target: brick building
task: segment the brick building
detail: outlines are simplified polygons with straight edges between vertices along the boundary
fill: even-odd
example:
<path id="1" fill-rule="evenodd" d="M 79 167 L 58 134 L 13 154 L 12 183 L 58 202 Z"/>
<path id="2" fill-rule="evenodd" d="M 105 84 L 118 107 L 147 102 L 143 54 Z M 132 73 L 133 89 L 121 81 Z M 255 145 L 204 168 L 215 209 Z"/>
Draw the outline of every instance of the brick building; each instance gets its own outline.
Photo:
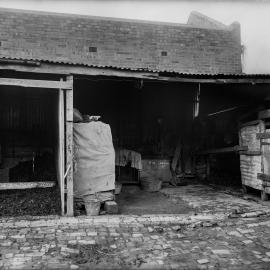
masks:
<path id="1" fill-rule="evenodd" d="M 102 115 L 105 122 L 110 124 L 115 146 L 139 151 L 145 159 L 150 156 L 154 161 L 159 160 L 168 165 L 179 140 L 182 144 L 181 173 L 190 175 L 201 174 L 209 176 L 209 149 L 217 149 L 210 155 L 227 152 L 229 156 L 217 163 L 218 157 L 212 167 L 236 176 L 238 185 L 240 177 L 239 154 L 241 146 L 238 140 L 238 125 L 242 114 L 250 112 L 256 113 L 259 107 L 267 110 L 268 90 L 270 79 L 268 75 L 248 75 L 242 73 L 240 25 L 236 23 L 227 26 L 196 12 L 192 12 L 186 24 L 179 24 L 75 15 L 4 9 L 0 9 L 0 137 L 1 161 L 5 160 L 14 165 L 24 158 L 33 159 L 34 153 L 48 148 L 54 156 L 56 173 L 61 195 L 62 214 L 73 215 L 73 107 L 78 108 L 83 114 Z M 18 189 L 21 183 L 7 183 L 1 180 L 0 189 Z M 207 161 L 203 165 L 197 166 L 195 156 Z M 260 182 L 260 188 L 265 196 L 266 190 Z M 32 181 L 33 186 L 40 186 L 40 182 Z M 212 124 L 203 130 L 206 121 Z M 195 126 L 202 119 L 199 128 Z M 270 172 L 262 171 L 267 176 Z M 207 154 L 198 154 L 202 151 Z"/>
<path id="2" fill-rule="evenodd" d="M 30 59 L 71 64 L 91 66 L 149 70 L 204 74 L 211 73 L 241 73 L 241 50 L 240 27 L 239 23 L 234 23 L 229 26 L 224 25 L 196 12 L 192 12 L 186 24 L 179 24 L 98 17 L 23 11 L 0 9 L 0 36 L 1 42 L 0 57 Z"/>

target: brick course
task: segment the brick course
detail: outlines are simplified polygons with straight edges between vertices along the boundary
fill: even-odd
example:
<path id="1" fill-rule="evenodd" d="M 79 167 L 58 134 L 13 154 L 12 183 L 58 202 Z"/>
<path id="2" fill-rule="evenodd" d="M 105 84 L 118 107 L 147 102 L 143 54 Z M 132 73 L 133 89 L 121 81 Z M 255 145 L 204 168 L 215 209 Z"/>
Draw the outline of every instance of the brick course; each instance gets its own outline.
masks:
<path id="1" fill-rule="evenodd" d="M 226 26 L 222 27 L 202 27 L 191 25 L 139 21 L 75 15 L 60 14 L 4 9 L 0 9 L 0 57 L 31 59 L 54 61 L 76 64 L 107 66 L 136 69 L 148 69 L 162 71 L 166 70 L 187 73 L 241 73 L 241 55 L 240 32 L 236 29 L 239 25 Z M 167 55 L 162 56 L 163 51 L 167 52 Z M 93 48 L 88 47 L 97 47 L 97 52 Z"/>

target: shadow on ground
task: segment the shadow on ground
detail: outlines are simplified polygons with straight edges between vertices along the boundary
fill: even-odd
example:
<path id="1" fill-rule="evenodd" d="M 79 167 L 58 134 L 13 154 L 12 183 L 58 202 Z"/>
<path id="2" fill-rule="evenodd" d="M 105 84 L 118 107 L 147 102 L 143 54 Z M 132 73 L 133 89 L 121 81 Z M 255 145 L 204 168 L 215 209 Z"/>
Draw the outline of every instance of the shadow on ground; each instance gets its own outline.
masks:
<path id="1" fill-rule="evenodd" d="M 122 191 L 117 197 L 117 201 L 119 209 L 120 214 L 136 215 L 153 214 L 186 214 L 192 211 L 192 208 L 188 204 L 188 203 L 184 201 L 179 198 L 175 199 L 171 199 L 171 197 L 167 196 L 160 192 L 149 192 L 141 190 L 139 186 L 127 186 L 122 187 Z"/>

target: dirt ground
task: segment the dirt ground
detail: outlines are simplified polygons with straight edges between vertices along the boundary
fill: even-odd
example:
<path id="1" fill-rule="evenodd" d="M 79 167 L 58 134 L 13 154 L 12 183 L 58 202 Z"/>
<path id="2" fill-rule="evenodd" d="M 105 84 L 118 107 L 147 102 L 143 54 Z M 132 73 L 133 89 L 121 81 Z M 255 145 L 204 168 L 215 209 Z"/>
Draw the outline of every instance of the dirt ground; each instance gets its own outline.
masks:
<path id="1" fill-rule="evenodd" d="M 23 216 L 27 215 L 36 216 L 53 215 L 61 213 L 60 194 L 60 190 L 56 187 L 51 188 L 40 188 L 20 190 L 0 190 L 0 217 L 17 216 Z"/>
<path id="2" fill-rule="evenodd" d="M 137 215 L 154 214 L 185 214 L 191 212 L 192 208 L 188 206 L 188 204 L 179 198 L 172 200 L 171 197 L 165 195 L 160 192 L 149 192 L 141 190 L 139 186 L 133 185 L 127 185 L 123 187 L 121 193 L 117 196 L 116 200 L 118 204 L 119 210 L 119 214 Z"/>

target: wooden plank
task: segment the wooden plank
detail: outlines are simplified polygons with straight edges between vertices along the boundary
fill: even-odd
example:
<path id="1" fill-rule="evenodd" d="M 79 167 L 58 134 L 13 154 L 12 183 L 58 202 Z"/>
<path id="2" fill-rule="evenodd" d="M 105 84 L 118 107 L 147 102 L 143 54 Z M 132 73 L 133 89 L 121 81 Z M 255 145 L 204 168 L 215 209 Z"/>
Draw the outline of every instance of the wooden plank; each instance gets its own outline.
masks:
<path id="1" fill-rule="evenodd" d="M 66 75 L 71 74 L 76 75 L 99 76 L 126 77 L 130 78 L 151 79 L 155 79 L 159 76 L 157 72 L 138 71 L 126 70 L 121 70 L 105 68 L 99 68 L 83 66 L 75 65 L 53 64 L 42 63 L 40 66 L 13 65 L 0 65 L 0 70 L 2 69 L 14 70 L 20 72 L 25 72 L 40 73 L 51 74 Z"/>
<path id="2" fill-rule="evenodd" d="M 257 173 L 257 178 L 264 181 L 270 182 L 270 175 L 265 174 L 261 173 Z"/>
<path id="3" fill-rule="evenodd" d="M 67 213 L 65 213 L 69 216 L 73 216 L 74 211 L 73 206 L 73 91 L 66 91 L 66 112 L 65 110 L 66 116 L 66 164 L 65 168 L 67 175 L 66 174 L 67 198 L 67 207 L 66 205 Z M 68 81 L 73 85 L 73 77 L 68 75 L 67 80 Z"/>
<path id="4" fill-rule="evenodd" d="M 208 156 L 206 158 L 206 177 L 208 181 L 210 179 L 211 169 L 211 162 L 210 158 L 212 157 Z"/>
<path id="5" fill-rule="evenodd" d="M 66 121 L 74 122 L 73 121 L 73 94 L 67 92 L 66 95 Z M 67 79 L 68 77 L 67 81 L 72 85 L 73 88 L 73 76 L 68 76 Z"/>
<path id="6" fill-rule="evenodd" d="M 236 106 L 233 106 L 235 107 L 227 108 L 229 109 L 219 110 L 219 111 L 208 114 L 208 116 L 213 116 L 224 113 L 229 112 L 230 112 L 237 109 L 238 108 L 240 107 Z"/>
<path id="7" fill-rule="evenodd" d="M 0 183 L 0 190 L 6 190 L 19 189 L 23 189 L 40 188 L 47 188 L 55 186 L 56 183 L 53 181 L 41 181 L 39 182 L 14 182 L 4 183 Z"/>
<path id="8" fill-rule="evenodd" d="M 263 153 L 259 150 L 257 151 L 240 151 L 239 153 L 242 155 L 254 156 L 258 156 L 262 154 Z"/>
<path id="9" fill-rule="evenodd" d="M 261 142 L 262 158 L 262 172 L 267 180 L 268 177 L 270 180 L 270 140 L 268 139 L 267 138 L 263 145 Z M 266 144 L 267 143 L 269 144 Z"/>
<path id="10" fill-rule="evenodd" d="M 172 81 L 177 82 L 207 83 L 225 84 L 227 83 L 231 84 L 236 83 L 243 83 L 270 84 L 270 78 L 261 79 L 255 78 L 244 78 L 238 79 L 234 78 L 228 79 L 200 78 L 196 77 L 192 78 L 188 77 L 183 77 L 183 75 L 177 77 L 177 75 L 170 77 L 156 71 L 150 72 L 145 71 L 127 70 L 119 70 L 111 68 L 99 68 L 83 66 L 76 65 L 60 64 L 50 64 L 41 62 L 40 66 L 36 66 L 17 64 L 6 64 L 0 65 L 0 69 L 5 70 L 13 70 L 23 72 L 45 73 L 50 74 L 57 74 L 61 75 L 74 74 L 80 75 L 99 76 L 108 76 L 119 77 L 138 78 L 152 80 Z"/>
<path id="11" fill-rule="evenodd" d="M 172 172 L 171 184 L 175 186 L 177 185 L 177 179 L 176 172 L 178 161 L 181 160 L 181 150 L 182 148 L 181 139 L 178 143 L 176 148 L 174 154 L 171 166 L 171 174 Z M 182 168 L 180 168 L 180 171 L 182 171 Z M 181 166 L 181 161 L 179 165 Z"/>
<path id="12" fill-rule="evenodd" d="M 0 85 L 11 86 L 27 87 L 40 88 L 60 89 L 64 89 L 67 90 L 72 88 L 72 85 L 70 81 L 58 81 L 38 80 L 24 79 L 4 78 L 0 78 Z"/>
<path id="13" fill-rule="evenodd" d="M 269 139 L 270 137 L 270 133 L 268 132 L 269 133 L 266 132 L 264 133 L 257 133 L 256 136 L 257 139 Z"/>
<path id="14" fill-rule="evenodd" d="M 232 152 L 247 151 L 248 149 L 248 147 L 246 146 L 241 146 L 237 145 L 237 146 L 221 148 L 212 149 L 203 151 L 198 154 L 215 154 L 228 153 Z"/>
<path id="15" fill-rule="evenodd" d="M 66 165 L 66 170 L 67 174 L 66 176 L 67 196 L 67 207 L 66 207 L 68 216 L 72 216 L 73 214 L 73 126 L 72 122 L 66 122 L 66 160 L 67 158 Z"/>
<path id="16" fill-rule="evenodd" d="M 61 202 L 61 212 L 63 216 L 64 214 L 65 205 L 64 200 L 65 200 L 64 196 L 64 188 L 65 190 L 64 181 L 64 172 L 65 160 L 65 156 L 64 141 L 65 143 L 64 134 L 64 127 L 65 123 L 64 116 L 64 95 L 63 90 L 59 89 L 58 102 L 58 166 L 59 174 L 58 172 L 60 190 Z"/>

